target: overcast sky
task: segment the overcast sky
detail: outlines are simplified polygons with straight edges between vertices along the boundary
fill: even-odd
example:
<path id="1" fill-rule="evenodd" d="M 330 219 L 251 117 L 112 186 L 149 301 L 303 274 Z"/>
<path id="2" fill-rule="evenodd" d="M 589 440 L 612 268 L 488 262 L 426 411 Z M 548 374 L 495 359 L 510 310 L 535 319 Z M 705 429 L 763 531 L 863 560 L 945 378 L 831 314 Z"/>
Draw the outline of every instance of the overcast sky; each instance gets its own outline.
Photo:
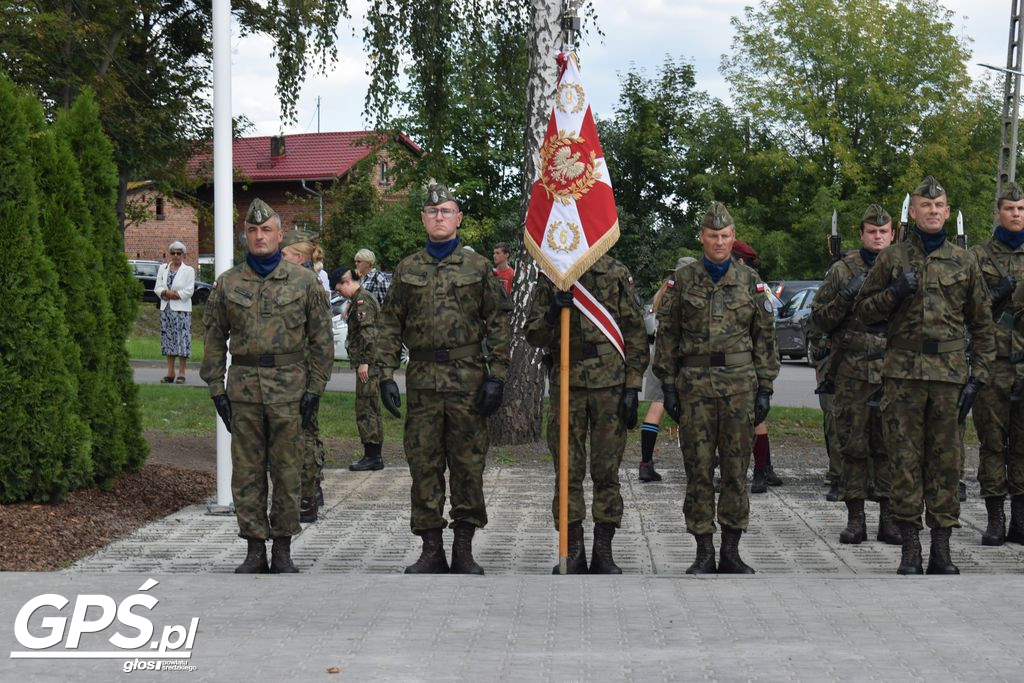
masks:
<path id="1" fill-rule="evenodd" d="M 579 49 L 583 68 L 582 72 L 596 115 L 611 117 L 619 93 L 619 75 L 635 64 L 653 76 L 666 55 L 691 61 L 695 67 L 698 87 L 728 101 L 730 89 L 719 72 L 720 56 L 730 50 L 733 32 L 729 19 L 742 13 L 745 6 L 753 3 L 733 0 L 629 0 L 594 0 L 605 38 L 593 37 Z M 360 130 L 368 126 L 361 113 L 368 82 L 360 35 L 351 36 L 353 27 L 359 31 L 366 0 L 352 0 L 353 21 L 339 28 L 339 60 L 329 75 L 309 77 L 301 91 L 296 124 L 282 126 L 274 90 L 276 69 L 270 55 L 271 41 L 264 37 L 233 38 L 233 115 L 246 115 L 255 125 L 254 135 L 316 132 L 316 98 L 321 97 L 320 131 Z M 968 39 L 972 54 L 969 71 L 975 79 L 985 71 L 976 62 L 1005 66 L 1011 0 L 943 0 L 955 14 L 955 29 Z"/>

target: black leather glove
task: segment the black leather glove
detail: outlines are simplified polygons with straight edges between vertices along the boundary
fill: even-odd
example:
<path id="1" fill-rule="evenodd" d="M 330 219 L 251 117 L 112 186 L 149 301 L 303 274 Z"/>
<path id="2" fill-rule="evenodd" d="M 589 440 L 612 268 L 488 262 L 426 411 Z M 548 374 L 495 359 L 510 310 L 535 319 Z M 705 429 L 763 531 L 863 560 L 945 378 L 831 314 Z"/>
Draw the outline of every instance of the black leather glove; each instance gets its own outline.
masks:
<path id="1" fill-rule="evenodd" d="M 1008 275 L 1000 280 L 995 286 L 991 288 L 991 294 L 993 305 L 996 306 L 1002 304 L 1005 300 L 1011 296 L 1017 284 L 1016 278 L 1012 275 Z"/>
<path id="2" fill-rule="evenodd" d="M 573 299 L 572 288 L 568 291 L 555 291 L 549 308 L 545 315 L 546 322 L 553 325 L 560 319 L 562 309 L 573 306 Z"/>
<path id="3" fill-rule="evenodd" d="M 889 286 L 889 290 L 894 294 L 898 304 L 918 290 L 918 274 L 914 271 L 906 271 L 896 280 Z"/>
<path id="4" fill-rule="evenodd" d="M 759 388 L 756 393 L 754 409 L 754 427 L 764 422 L 770 410 L 770 400 L 773 392 L 767 389 Z"/>
<path id="5" fill-rule="evenodd" d="M 1018 402 L 1024 400 L 1024 379 L 1018 379 L 1013 382 L 1009 397 L 1010 402 Z"/>
<path id="6" fill-rule="evenodd" d="M 232 415 L 230 399 L 225 394 L 212 397 L 217 412 L 221 418 L 228 432 L 231 433 L 231 425 Z"/>
<path id="7" fill-rule="evenodd" d="M 397 383 L 392 379 L 385 379 L 380 382 L 381 401 L 384 407 L 395 417 L 401 417 L 401 413 L 399 409 L 401 405 L 401 401 L 400 394 Z"/>
<path id="8" fill-rule="evenodd" d="M 497 412 L 501 405 L 503 400 L 503 382 L 496 378 L 488 377 L 480 386 L 477 392 L 475 402 L 476 407 L 481 415 L 486 418 Z"/>
<path id="9" fill-rule="evenodd" d="M 674 421 L 678 424 L 681 418 L 681 407 L 679 401 L 677 390 L 674 384 L 662 384 L 663 396 L 663 403 L 666 411 Z"/>
<path id="10" fill-rule="evenodd" d="M 628 430 L 636 427 L 638 420 L 638 391 L 635 389 L 626 388 L 623 392 L 618 409 L 618 415 L 623 421 Z"/>
<path id="11" fill-rule="evenodd" d="M 852 278 L 842 290 L 840 290 L 840 295 L 844 300 L 851 302 L 854 300 L 865 282 L 868 273 L 865 271 Z"/>
<path id="12" fill-rule="evenodd" d="M 312 422 L 318 411 L 320 400 L 319 395 L 309 392 L 305 392 L 300 401 L 300 413 L 302 418 L 301 425 L 303 429 L 307 429 Z"/>
<path id="13" fill-rule="evenodd" d="M 984 384 L 973 377 L 970 377 L 961 392 L 957 402 L 957 406 L 959 410 L 958 417 L 958 423 L 963 424 L 975 401 L 977 396 Z"/>

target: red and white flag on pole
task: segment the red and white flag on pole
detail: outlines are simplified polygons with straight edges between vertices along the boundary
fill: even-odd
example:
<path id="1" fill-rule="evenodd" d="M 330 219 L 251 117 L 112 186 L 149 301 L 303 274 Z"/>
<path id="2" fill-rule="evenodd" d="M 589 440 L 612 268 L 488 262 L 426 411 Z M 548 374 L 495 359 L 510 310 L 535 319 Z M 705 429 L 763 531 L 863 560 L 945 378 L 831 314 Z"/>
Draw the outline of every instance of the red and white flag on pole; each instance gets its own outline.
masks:
<path id="1" fill-rule="evenodd" d="M 540 152 L 526 220 L 526 247 L 545 273 L 559 289 L 566 290 L 615 244 L 619 236 L 617 214 L 610 177 L 605 162 L 588 96 L 581 79 L 575 56 L 559 52 L 557 59 L 561 72 L 556 89 L 555 102 Z M 575 287 L 574 300 L 577 307 L 599 327 L 620 352 L 624 354 L 621 331 L 607 309 L 582 287 Z"/>

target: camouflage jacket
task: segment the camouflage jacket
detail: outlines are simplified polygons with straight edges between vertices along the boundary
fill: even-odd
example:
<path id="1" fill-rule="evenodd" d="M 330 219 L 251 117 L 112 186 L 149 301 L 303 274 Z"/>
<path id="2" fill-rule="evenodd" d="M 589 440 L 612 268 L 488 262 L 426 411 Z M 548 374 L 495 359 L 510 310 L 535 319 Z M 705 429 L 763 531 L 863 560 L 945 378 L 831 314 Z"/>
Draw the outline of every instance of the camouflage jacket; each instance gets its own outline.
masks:
<path id="1" fill-rule="evenodd" d="M 834 363 L 830 363 L 836 376 L 854 378 L 874 384 L 881 384 L 881 372 L 886 345 L 884 332 L 879 325 L 873 332 L 853 314 L 854 301 L 845 299 L 840 293 L 853 278 L 870 270 L 859 253 L 855 251 L 848 254 L 830 268 L 812 303 L 812 317 L 814 324 L 831 337 L 831 354 L 835 354 Z"/>
<path id="2" fill-rule="evenodd" d="M 352 366 L 357 366 L 362 364 L 377 365 L 377 325 L 381 308 L 375 296 L 366 290 L 360 287 L 353 297 L 349 306 L 347 316 L 347 330 L 346 347 Z"/>
<path id="3" fill-rule="evenodd" d="M 977 261 L 965 250 L 947 240 L 930 254 L 926 254 L 920 239 L 915 233 L 910 233 L 904 241 L 891 245 L 880 254 L 856 300 L 855 313 L 863 324 L 870 325 L 888 321 L 887 350 L 882 372 L 883 377 L 964 383 L 971 374 L 984 383 L 988 381 L 989 370 L 994 357 L 995 345 L 989 297 Z M 971 336 L 972 349 L 970 365 L 966 349 L 937 353 L 928 353 L 895 347 L 902 344 L 927 342 L 956 344 L 956 340 L 965 341 L 965 327 Z M 898 305 L 894 294 L 887 288 L 903 274 L 904 248 L 909 267 L 918 273 L 918 290 Z"/>
<path id="4" fill-rule="evenodd" d="M 674 384 L 683 391 L 702 397 L 725 397 L 753 390 L 755 386 L 771 390 L 780 369 L 771 304 L 755 271 L 735 261 L 717 283 L 713 282 L 702 261 L 686 265 L 675 272 L 658 311 L 658 331 L 653 372 L 664 384 Z M 752 362 L 722 366 L 685 366 L 685 359 L 722 354 L 737 354 L 751 353 Z"/>
<path id="5" fill-rule="evenodd" d="M 604 305 L 615 320 L 622 334 L 625 350 L 625 361 L 600 329 L 575 306 L 570 309 L 570 353 L 569 386 L 576 388 L 606 388 L 618 386 L 640 390 L 650 354 L 640 301 L 636 293 L 631 275 L 625 266 L 606 254 L 579 278 L 579 283 Z M 561 327 L 559 321 L 552 326 L 544 319 L 556 290 L 552 282 L 544 275 L 539 275 L 525 327 L 525 337 L 531 345 L 546 349 L 550 363 L 550 381 L 557 384 L 560 377 Z"/>
<path id="6" fill-rule="evenodd" d="M 1024 247 L 1014 250 L 994 237 L 983 243 L 973 246 L 971 250 L 977 260 L 988 290 L 996 286 L 1004 276 L 1014 276 L 1018 283 L 1024 283 Z M 1014 330 L 1014 321 L 1024 316 L 1024 307 L 1017 297 L 1013 295 L 998 307 L 992 307 L 992 316 L 994 321 L 996 357 L 1008 360 L 1011 355 L 1024 352 L 1024 337 L 1019 330 Z"/>
<path id="7" fill-rule="evenodd" d="M 402 343 L 409 348 L 411 357 L 406 374 L 407 387 L 445 392 L 474 392 L 488 375 L 505 381 L 509 363 L 510 324 L 509 317 L 511 306 L 499 281 L 493 277 L 489 262 L 479 254 L 458 248 L 439 262 L 424 249 L 404 259 L 397 267 L 381 313 L 378 329 L 379 359 L 385 380 L 399 367 Z M 444 362 L 416 360 L 416 354 L 455 350 L 476 345 L 481 349 L 470 357 L 454 359 Z M 489 351 L 489 358 L 484 358 L 483 341 Z"/>
<path id="8" fill-rule="evenodd" d="M 329 308 L 321 284 L 313 272 L 283 260 L 265 279 L 255 274 L 245 262 L 221 274 L 211 292 L 204 315 L 205 333 L 205 354 L 199 376 L 208 383 L 212 397 L 224 394 L 226 358 L 229 343 L 232 356 L 276 355 L 298 353 L 308 359 L 273 367 L 248 366 L 233 363 L 227 374 L 227 395 L 233 401 L 271 404 L 298 401 L 306 391 L 320 395 L 325 389 L 333 366 L 333 341 Z"/>

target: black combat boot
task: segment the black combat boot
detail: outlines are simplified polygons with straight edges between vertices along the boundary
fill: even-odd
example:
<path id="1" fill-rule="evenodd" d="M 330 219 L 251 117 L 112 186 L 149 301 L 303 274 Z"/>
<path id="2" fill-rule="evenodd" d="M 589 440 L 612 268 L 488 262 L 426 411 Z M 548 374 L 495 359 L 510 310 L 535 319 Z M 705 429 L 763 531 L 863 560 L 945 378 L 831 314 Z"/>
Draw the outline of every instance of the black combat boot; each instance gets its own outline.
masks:
<path id="1" fill-rule="evenodd" d="M 587 559 L 585 549 L 585 542 L 582 521 L 576 521 L 570 523 L 568 527 L 568 539 L 567 574 L 588 574 Z M 553 568 L 552 575 L 560 575 L 558 563 Z"/>
<path id="2" fill-rule="evenodd" d="M 891 503 L 889 499 L 883 498 L 879 500 L 879 522 L 876 540 L 891 545 L 901 545 L 902 542 L 900 532 L 892 518 Z"/>
<path id="3" fill-rule="evenodd" d="M 837 502 L 841 499 L 840 486 L 840 481 L 838 477 L 834 477 L 831 483 L 829 490 L 826 494 L 825 499 L 829 502 Z"/>
<path id="4" fill-rule="evenodd" d="M 320 480 L 319 482 L 318 480 L 316 488 L 318 490 L 316 491 L 315 504 L 317 508 L 324 506 L 324 496 Z"/>
<path id="5" fill-rule="evenodd" d="M 271 560 L 270 573 L 277 574 L 299 573 L 299 569 L 293 564 L 290 555 L 291 537 L 283 536 L 274 539 L 271 554 Z"/>
<path id="6" fill-rule="evenodd" d="M 414 564 L 405 568 L 405 574 L 440 574 L 449 573 L 449 568 L 442 541 L 442 528 L 425 530 L 421 532 L 422 542 L 422 551 L 420 556 Z"/>
<path id="7" fill-rule="evenodd" d="M 967 499 L 967 489 L 966 482 L 960 480 L 958 484 L 958 497 L 960 502 L 965 502 Z"/>
<path id="8" fill-rule="evenodd" d="M 364 455 L 360 460 L 353 463 L 349 466 L 350 471 L 374 471 L 383 469 L 384 466 L 381 451 L 381 444 L 363 443 L 364 451 Z"/>
<path id="9" fill-rule="evenodd" d="M 250 539 L 246 539 L 248 545 L 246 559 L 233 572 L 237 574 L 265 574 L 269 572 L 265 541 L 261 539 Z"/>
<path id="10" fill-rule="evenodd" d="M 848 512 L 848 521 L 847 526 L 844 530 L 840 532 L 839 538 L 840 544 L 859 544 L 867 540 L 866 523 L 863 499 L 846 500 L 846 505 Z"/>
<path id="11" fill-rule="evenodd" d="M 986 508 L 988 517 L 987 526 L 982 535 L 982 544 L 986 546 L 999 546 L 1003 545 L 1006 539 L 1006 535 L 1004 505 L 1004 498 L 1000 496 L 985 497 Z"/>
<path id="12" fill-rule="evenodd" d="M 456 522 L 453 527 L 454 531 L 454 538 L 452 548 L 450 573 L 484 575 L 484 570 L 475 561 L 472 554 L 472 541 L 476 528 L 473 524 L 462 522 Z"/>
<path id="13" fill-rule="evenodd" d="M 615 564 L 612 553 L 612 542 L 616 529 L 615 525 L 611 523 L 597 522 L 594 528 L 594 539 L 589 574 L 621 574 L 622 570 Z"/>
<path id="14" fill-rule="evenodd" d="M 715 559 L 715 551 L 712 534 L 695 534 L 697 545 L 696 557 L 694 561 L 686 571 L 686 574 L 698 575 L 701 574 L 715 574 L 717 571 Z"/>
<path id="15" fill-rule="evenodd" d="M 767 474 L 764 468 L 754 468 L 752 481 L 750 491 L 751 494 L 757 494 L 766 493 L 768 484 L 767 481 Z"/>
<path id="16" fill-rule="evenodd" d="M 318 517 L 318 512 L 315 495 L 314 497 L 300 498 L 299 519 L 300 523 L 312 523 L 317 521 Z"/>
<path id="17" fill-rule="evenodd" d="M 718 569 L 718 574 L 754 574 L 755 570 L 743 562 L 738 551 L 739 540 L 742 533 L 740 530 L 722 527 L 722 541 Z"/>
<path id="18" fill-rule="evenodd" d="M 1008 532 L 1006 536 L 1007 541 L 1020 544 L 1024 544 L 1024 495 L 1012 495 L 1010 505 L 1011 515 Z"/>
<path id="19" fill-rule="evenodd" d="M 919 537 L 919 531 L 915 524 L 900 522 L 898 526 L 902 541 L 902 551 L 901 560 L 897 573 L 901 575 L 918 575 L 923 574 L 921 548 Z"/>
<path id="20" fill-rule="evenodd" d="M 952 528 L 935 528 L 931 530 L 931 543 L 929 563 L 927 569 L 927 574 L 956 575 L 960 573 L 958 567 L 952 563 L 949 543 Z"/>
<path id="21" fill-rule="evenodd" d="M 648 482 L 661 481 L 663 476 L 655 470 L 653 461 L 642 462 L 639 464 L 639 480 L 643 482 Z"/>
<path id="22" fill-rule="evenodd" d="M 773 487 L 780 486 L 784 484 L 783 480 L 776 474 L 772 465 L 768 465 L 766 469 L 766 480 L 768 485 Z"/>

